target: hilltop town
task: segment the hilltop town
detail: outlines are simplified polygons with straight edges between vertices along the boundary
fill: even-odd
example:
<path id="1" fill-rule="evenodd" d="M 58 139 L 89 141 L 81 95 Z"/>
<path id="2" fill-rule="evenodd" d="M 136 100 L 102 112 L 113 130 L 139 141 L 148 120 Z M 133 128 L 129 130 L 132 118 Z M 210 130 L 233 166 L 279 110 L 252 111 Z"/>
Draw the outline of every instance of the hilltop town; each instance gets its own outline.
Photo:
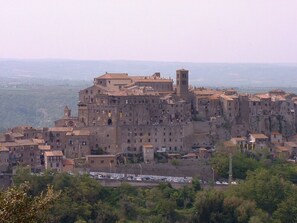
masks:
<path id="1" fill-rule="evenodd" d="M 163 78 L 159 72 L 149 76 L 130 76 L 126 73 L 107 73 L 95 78 L 93 85 L 79 92 L 78 116 L 72 116 L 70 109 L 66 106 L 64 110 L 64 116 L 54 122 L 54 127 L 38 129 L 31 126 L 18 126 L 10 129 L 0 135 L 0 173 L 10 173 L 15 166 L 29 166 L 33 172 L 37 173 L 48 169 L 52 170 L 70 172 L 83 169 L 90 171 L 110 171 L 119 165 L 129 163 L 144 163 L 152 165 L 165 160 L 177 158 L 184 159 L 207 159 L 216 148 L 217 144 L 222 144 L 226 148 L 234 150 L 257 151 L 265 149 L 274 157 L 280 157 L 286 159 L 294 159 L 297 151 L 297 138 L 296 134 L 297 120 L 297 95 L 285 92 L 279 89 L 259 94 L 241 94 L 233 89 L 217 89 L 201 88 L 190 86 L 188 70 L 182 69 L 176 71 L 176 79 Z"/>

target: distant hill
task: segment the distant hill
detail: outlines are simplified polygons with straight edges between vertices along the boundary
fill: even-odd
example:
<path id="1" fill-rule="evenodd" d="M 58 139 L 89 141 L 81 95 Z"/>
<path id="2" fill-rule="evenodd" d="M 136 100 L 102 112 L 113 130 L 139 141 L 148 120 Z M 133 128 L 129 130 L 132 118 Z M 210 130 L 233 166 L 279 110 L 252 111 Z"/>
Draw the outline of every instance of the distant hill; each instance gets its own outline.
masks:
<path id="1" fill-rule="evenodd" d="M 25 78 L 57 79 L 61 81 L 72 80 L 81 80 L 90 81 L 95 77 L 107 72 L 126 72 L 132 75 L 149 75 L 159 71 L 163 76 L 168 77 L 175 78 L 175 70 L 182 68 L 190 70 L 190 84 L 198 86 L 211 86 L 220 87 L 224 86 L 243 87 L 297 87 L 297 64 L 236 64 L 214 63 L 196 63 L 174 62 L 161 62 L 139 61 L 97 61 L 75 60 L 6 60 L 2 59 L 0 62 L 0 78 L 18 78 L 27 79 Z"/>
<path id="2" fill-rule="evenodd" d="M 40 127 L 53 126 L 54 121 L 63 116 L 63 110 L 66 104 L 73 109 L 73 114 L 77 113 L 78 91 L 83 87 L 65 86 L 51 86 L 53 87 L 35 86 L 31 87 L 25 86 L 19 86 L 16 88 L 0 88 L 0 132 L 12 127 L 19 125 L 30 125 L 36 127 Z"/>

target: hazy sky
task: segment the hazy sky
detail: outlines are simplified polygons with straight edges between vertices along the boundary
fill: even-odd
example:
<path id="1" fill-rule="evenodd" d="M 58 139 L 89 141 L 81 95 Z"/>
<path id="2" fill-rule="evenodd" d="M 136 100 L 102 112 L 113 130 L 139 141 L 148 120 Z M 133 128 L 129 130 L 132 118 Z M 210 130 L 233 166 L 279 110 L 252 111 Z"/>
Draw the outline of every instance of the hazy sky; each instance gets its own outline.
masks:
<path id="1" fill-rule="evenodd" d="M 0 58 L 57 58 L 80 59 L 119 60 L 183 61 L 196 62 L 263 62 L 267 63 L 286 62 L 297 63 L 297 0 L 146 0 L 53 0 L 0 0 Z"/>

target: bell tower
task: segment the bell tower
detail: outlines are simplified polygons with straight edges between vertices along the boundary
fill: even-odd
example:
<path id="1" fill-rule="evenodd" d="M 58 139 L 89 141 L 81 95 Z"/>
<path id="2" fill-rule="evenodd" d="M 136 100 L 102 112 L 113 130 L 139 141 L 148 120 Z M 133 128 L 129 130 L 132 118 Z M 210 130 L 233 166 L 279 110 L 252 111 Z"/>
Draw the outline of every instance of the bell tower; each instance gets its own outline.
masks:
<path id="1" fill-rule="evenodd" d="M 64 117 L 68 118 L 71 117 L 71 110 L 67 107 L 69 106 L 65 106 L 64 111 Z"/>
<path id="2" fill-rule="evenodd" d="M 184 69 L 179 69 L 181 70 L 176 70 L 176 92 L 177 96 L 182 97 L 186 97 L 188 94 L 188 90 L 189 86 L 188 81 L 188 75 L 189 71 Z"/>

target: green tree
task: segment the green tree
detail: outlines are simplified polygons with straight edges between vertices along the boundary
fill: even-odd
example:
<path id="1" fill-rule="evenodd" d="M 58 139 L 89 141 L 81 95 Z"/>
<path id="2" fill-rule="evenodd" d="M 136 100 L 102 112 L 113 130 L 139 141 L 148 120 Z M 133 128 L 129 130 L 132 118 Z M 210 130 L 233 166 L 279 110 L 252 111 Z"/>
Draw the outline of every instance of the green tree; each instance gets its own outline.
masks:
<path id="1" fill-rule="evenodd" d="M 59 195 L 59 193 L 55 193 L 52 187 L 48 187 L 46 191 L 38 196 L 33 197 L 28 194 L 29 188 L 29 184 L 23 184 L 19 186 L 10 187 L 8 190 L 0 192 L 0 222 L 6 223 L 23 223 L 44 222 L 45 220 L 46 214 L 45 214 Z"/>
<path id="2" fill-rule="evenodd" d="M 232 155 L 233 169 L 233 177 L 239 179 L 245 179 L 248 171 L 253 171 L 259 168 L 264 166 L 264 162 L 261 162 L 251 156 L 251 155 L 239 152 L 236 153 Z M 211 160 L 212 165 L 215 170 L 215 171 L 219 177 L 227 178 L 229 173 L 229 154 L 225 152 L 217 152 Z"/>
<path id="3" fill-rule="evenodd" d="M 200 179 L 197 177 L 195 177 L 192 181 L 192 186 L 195 192 L 196 192 L 201 190 L 201 186 Z"/>
<path id="4" fill-rule="evenodd" d="M 247 200 L 254 200 L 258 207 L 271 214 L 277 209 L 278 204 L 284 200 L 286 196 L 286 194 L 290 192 L 292 188 L 290 184 L 281 178 L 277 175 L 271 174 L 271 171 L 260 169 L 254 172 L 249 172 L 246 181 L 238 187 L 233 187 L 236 196 L 241 197 Z"/>
<path id="5" fill-rule="evenodd" d="M 193 222 L 202 223 L 213 223 L 217 222 L 217 223 L 221 222 L 222 218 L 223 209 L 224 195 L 223 193 L 219 191 L 212 190 L 210 191 L 206 191 L 198 192 L 196 195 L 196 199 L 194 205 L 192 218 Z"/>
<path id="6" fill-rule="evenodd" d="M 290 193 L 288 197 L 279 204 L 277 209 L 274 213 L 274 218 L 280 220 L 281 222 L 292 223 L 296 223 L 297 221 L 297 191 L 295 187 L 294 190 L 292 193 Z"/>

